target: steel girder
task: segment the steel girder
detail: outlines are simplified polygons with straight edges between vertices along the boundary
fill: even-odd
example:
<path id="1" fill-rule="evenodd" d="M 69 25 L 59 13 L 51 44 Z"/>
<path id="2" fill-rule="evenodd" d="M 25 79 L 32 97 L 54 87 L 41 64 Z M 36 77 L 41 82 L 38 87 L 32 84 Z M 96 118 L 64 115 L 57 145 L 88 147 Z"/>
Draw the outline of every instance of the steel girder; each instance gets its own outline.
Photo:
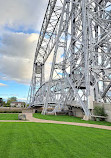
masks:
<path id="1" fill-rule="evenodd" d="M 73 100 L 76 104 L 80 105 L 83 109 L 86 116 L 90 116 L 90 106 L 91 102 L 95 101 L 100 102 L 111 102 L 111 4 L 110 0 L 67 0 L 59 1 L 61 0 L 55 1 L 49 1 L 49 2 L 45 16 L 40 35 L 35 55 L 33 71 L 30 93 L 29 93 L 31 105 L 38 102 L 39 103 L 40 98 L 44 106 L 42 114 L 46 114 L 48 112 L 48 108 L 52 105 L 50 104 L 53 103 L 53 107 L 56 107 L 52 110 L 52 114 L 63 109 L 67 104 Z M 44 76 L 44 65 L 48 57 L 53 52 L 53 57 L 49 81 L 45 83 Z"/>
<path id="2" fill-rule="evenodd" d="M 45 15 L 42 26 L 38 42 L 35 54 L 34 62 L 33 67 L 33 71 L 32 78 L 29 90 L 28 99 L 31 105 L 34 102 L 35 98 L 36 97 L 34 97 L 37 90 L 45 81 L 44 80 L 44 66 L 45 62 L 50 54 L 53 50 L 55 44 L 56 34 L 58 28 L 58 24 L 61 14 L 61 6 L 56 6 L 57 0 L 49 0 L 49 1 Z"/>

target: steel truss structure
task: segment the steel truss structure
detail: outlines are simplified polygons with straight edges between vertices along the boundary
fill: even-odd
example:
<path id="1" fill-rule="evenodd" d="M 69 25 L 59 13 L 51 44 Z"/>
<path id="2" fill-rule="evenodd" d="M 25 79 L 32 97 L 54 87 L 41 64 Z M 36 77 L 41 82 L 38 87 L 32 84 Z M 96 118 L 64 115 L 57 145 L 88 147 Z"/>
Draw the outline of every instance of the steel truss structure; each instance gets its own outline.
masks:
<path id="1" fill-rule="evenodd" d="M 49 0 L 42 26 L 36 50 L 35 54 L 32 78 L 28 98 L 31 107 L 32 106 L 42 105 L 43 109 L 42 113 L 44 114 L 48 113 L 49 108 L 53 107 L 51 113 L 55 113 L 62 110 L 68 106 L 66 105 L 74 101 L 75 105 L 79 105 L 83 110 L 86 116 L 90 116 L 90 112 L 91 106 L 93 101 L 100 102 L 111 102 L 111 4 L 110 0 Z M 45 72 L 45 65 L 47 60 L 52 53 L 53 57 L 51 64 L 51 72 Z M 45 77 L 45 73 L 50 73 L 50 78 L 46 81 Z"/>

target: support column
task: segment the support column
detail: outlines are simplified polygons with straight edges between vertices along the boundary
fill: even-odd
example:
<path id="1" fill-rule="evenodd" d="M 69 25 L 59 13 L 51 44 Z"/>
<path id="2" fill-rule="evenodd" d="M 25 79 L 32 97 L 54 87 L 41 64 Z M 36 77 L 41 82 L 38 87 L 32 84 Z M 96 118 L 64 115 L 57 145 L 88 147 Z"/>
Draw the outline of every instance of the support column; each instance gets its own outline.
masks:
<path id="1" fill-rule="evenodd" d="M 89 59 L 88 44 L 88 23 L 87 10 L 86 6 L 87 4 L 87 0 L 82 0 L 82 27 L 83 27 L 82 31 L 83 29 L 82 34 L 82 38 L 83 48 L 84 64 L 84 71 L 85 79 L 86 95 L 86 105 L 88 109 L 88 98 L 90 94 L 90 86 L 89 71 Z M 90 113 L 88 111 L 87 116 L 84 117 L 84 119 L 90 119 L 88 118 Z"/>

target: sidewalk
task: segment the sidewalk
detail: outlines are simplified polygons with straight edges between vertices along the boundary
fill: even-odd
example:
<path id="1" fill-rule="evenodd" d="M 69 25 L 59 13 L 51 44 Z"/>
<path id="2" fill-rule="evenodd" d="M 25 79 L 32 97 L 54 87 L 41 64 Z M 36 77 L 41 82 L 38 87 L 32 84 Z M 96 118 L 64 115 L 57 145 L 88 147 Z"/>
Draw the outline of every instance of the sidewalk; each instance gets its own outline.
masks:
<path id="1" fill-rule="evenodd" d="M 71 125 L 81 126 L 85 127 L 89 127 L 103 129 L 111 130 L 111 126 L 109 126 L 98 125 L 92 124 L 82 123 L 68 122 L 60 121 L 46 120 L 34 118 L 32 115 L 32 113 L 25 113 L 26 115 L 27 120 L 29 120 L 29 122 L 33 122 L 46 123 L 62 124 Z"/>
<path id="2" fill-rule="evenodd" d="M 111 130 L 111 126 L 98 125 L 94 124 L 81 123 L 71 122 L 58 121 L 48 120 L 38 119 L 33 117 L 32 114 L 33 113 L 24 113 L 26 116 L 27 121 L 17 120 L 0 120 L 0 122 L 33 122 L 44 123 L 48 123 L 59 124 L 72 125 L 86 127 L 97 128 L 102 129 Z"/>

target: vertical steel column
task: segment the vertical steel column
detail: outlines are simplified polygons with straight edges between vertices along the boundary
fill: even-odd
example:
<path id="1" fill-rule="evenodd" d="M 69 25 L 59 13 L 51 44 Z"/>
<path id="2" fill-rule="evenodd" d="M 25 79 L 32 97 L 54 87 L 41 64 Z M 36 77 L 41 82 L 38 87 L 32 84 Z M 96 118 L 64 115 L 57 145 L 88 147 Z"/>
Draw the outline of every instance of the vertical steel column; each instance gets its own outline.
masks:
<path id="1" fill-rule="evenodd" d="M 75 5 L 75 0 L 72 0 L 71 7 L 72 7 L 72 11 L 71 24 L 71 55 L 73 59 L 75 55 L 75 37 L 74 39 L 75 35 L 75 7 L 76 3 Z M 75 76 L 74 75 L 74 70 L 73 69 L 75 65 L 75 60 L 73 60 L 72 62 L 71 60 L 70 72 L 70 76 L 72 80 L 73 80 Z"/>
<path id="2" fill-rule="evenodd" d="M 89 59 L 88 44 L 88 23 L 87 18 L 88 20 L 87 14 L 87 10 L 86 6 L 87 4 L 87 0 L 82 0 L 82 27 L 83 25 L 82 31 L 83 37 L 82 35 L 83 40 L 82 43 L 83 41 L 83 46 L 84 60 L 84 69 L 85 73 L 84 71 L 85 77 L 85 82 L 86 90 L 86 94 L 87 106 L 88 104 L 88 99 L 90 92 L 90 86 L 89 71 Z"/>
<path id="3" fill-rule="evenodd" d="M 41 64 L 41 81 L 40 86 L 42 86 L 45 81 L 45 77 L 44 74 L 45 76 L 44 71 L 44 64 Z"/>
<path id="4" fill-rule="evenodd" d="M 98 78 L 97 74 L 94 74 L 94 76 L 96 80 L 95 91 L 94 90 L 95 96 L 94 94 L 95 98 L 95 101 L 99 102 L 99 91 L 98 80 L 97 82 Z M 99 65 L 98 64 L 98 45 L 96 45 L 95 48 L 95 54 L 92 55 L 95 57 L 91 59 L 93 60 L 94 59 L 95 60 L 94 65 L 95 66 Z M 96 38 L 95 42 L 98 42 L 98 34 L 99 36 L 98 31 L 98 25 L 99 24 L 95 23 L 95 31 L 94 29 L 95 33 L 95 40 Z M 97 17 L 98 17 L 98 6 L 95 2 L 95 6 L 94 11 L 95 12 Z"/>

